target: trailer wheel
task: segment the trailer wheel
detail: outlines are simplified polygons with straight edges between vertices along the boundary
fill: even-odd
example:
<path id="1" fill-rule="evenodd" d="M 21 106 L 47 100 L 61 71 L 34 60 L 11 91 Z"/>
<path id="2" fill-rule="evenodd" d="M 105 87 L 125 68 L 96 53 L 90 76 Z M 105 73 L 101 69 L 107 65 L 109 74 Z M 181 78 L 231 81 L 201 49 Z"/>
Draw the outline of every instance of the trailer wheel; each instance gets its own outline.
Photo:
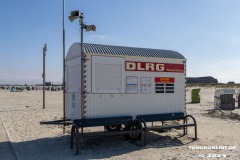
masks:
<path id="1" fill-rule="evenodd" d="M 108 131 L 119 131 L 121 128 L 121 124 L 117 125 L 109 125 L 105 126 L 105 129 Z"/>
<path id="2" fill-rule="evenodd" d="M 141 133 L 131 133 L 129 134 L 125 134 L 124 136 L 126 140 L 140 139 L 141 137 Z M 138 123 L 138 121 L 134 121 L 134 122 L 130 124 L 126 124 L 124 129 L 127 129 L 125 130 L 133 128 L 134 129 L 141 129 L 141 124 Z"/>

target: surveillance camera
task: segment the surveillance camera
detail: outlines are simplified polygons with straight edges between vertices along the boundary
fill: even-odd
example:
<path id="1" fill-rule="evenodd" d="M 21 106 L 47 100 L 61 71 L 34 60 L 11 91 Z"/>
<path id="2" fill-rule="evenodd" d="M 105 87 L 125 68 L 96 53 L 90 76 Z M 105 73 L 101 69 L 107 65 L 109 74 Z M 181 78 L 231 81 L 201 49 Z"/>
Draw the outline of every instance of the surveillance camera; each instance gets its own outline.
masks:
<path id="1" fill-rule="evenodd" d="M 84 18 L 83 13 L 80 13 L 80 18 L 83 19 Z"/>

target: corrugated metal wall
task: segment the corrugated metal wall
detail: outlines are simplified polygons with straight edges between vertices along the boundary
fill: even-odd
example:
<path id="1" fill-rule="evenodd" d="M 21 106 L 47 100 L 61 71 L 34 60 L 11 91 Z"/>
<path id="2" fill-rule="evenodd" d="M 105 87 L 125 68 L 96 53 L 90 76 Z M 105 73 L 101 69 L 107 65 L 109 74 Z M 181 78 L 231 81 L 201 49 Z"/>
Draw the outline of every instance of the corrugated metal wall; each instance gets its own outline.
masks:
<path id="1" fill-rule="evenodd" d="M 185 73 L 157 72 L 149 72 L 141 71 L 143 72 L 129 71 L 125 71 L 124 76 L 138 76 L 138 94 L 92 94 L 91 84 L 92 82 L 92 78 L 91 57 L 88 53 L 87 70 L 87 89 L 88 93 L 87 100 L 87 107 L 86 118 L 93 118 L 109 116 L 119 116 L 130 115 L 134 116 L 144 114 L 157 114 L 164 113 L 181 112 L 185 112 Z M 155 94 L 155 85 L 154 78 L 157 77 L 175 77 L 175 89 L 174 93 L 169 93 Z M 139 57 L 125 57 L 125 61 L 153 62 L 164 63 L 168 63 L 183 64 L 184 60 L 172 59 L 167 59 Z M 151 77 L 151 94 L 140 94 L 140 77 Z"/>
<path id="2" fill-rule="evenodd" d="M 67 118 L 76 119 L 80 118 L 81 112 L 81 106 L 80 108 L 81 102 L 81 58 L 76 56 L 75 58 L 66 62 L 66 74 L 65 72 L 66 78 L 66 95 L 65 99 L 66 109 L 65 107 L 66 116 Z M 75 45 L 70 48 L 69 52 L 76 53 L 77 53 L 81 52 L 80 47 L 81 46 Z"/>

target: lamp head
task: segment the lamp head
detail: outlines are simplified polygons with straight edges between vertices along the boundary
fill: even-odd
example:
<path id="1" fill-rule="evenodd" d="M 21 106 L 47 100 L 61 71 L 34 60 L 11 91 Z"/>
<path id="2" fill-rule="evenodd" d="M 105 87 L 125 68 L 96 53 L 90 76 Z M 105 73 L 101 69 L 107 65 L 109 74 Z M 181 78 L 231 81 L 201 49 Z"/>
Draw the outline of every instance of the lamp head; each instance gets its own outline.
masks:
<path id="1" fill-rule="evenodd" d="M 47 44 L 45 43 L 43 50 L 45 53 L 47 50 Z"/>
<path id="2" fill-rule="evenodd" d="M 87 32 L 90 31 L 96 31 L 96 26 L 94 25 L 85 25 L 84 27 Z"/>
<path id="3" fill-rule="evenodd" d="M 80 15 L 78 10 L 74 10 L 76 11 L 71 11 L 71 15 L 69 16 L 69 20 L 72 22 L 76 19 L 80 17 Z"/>

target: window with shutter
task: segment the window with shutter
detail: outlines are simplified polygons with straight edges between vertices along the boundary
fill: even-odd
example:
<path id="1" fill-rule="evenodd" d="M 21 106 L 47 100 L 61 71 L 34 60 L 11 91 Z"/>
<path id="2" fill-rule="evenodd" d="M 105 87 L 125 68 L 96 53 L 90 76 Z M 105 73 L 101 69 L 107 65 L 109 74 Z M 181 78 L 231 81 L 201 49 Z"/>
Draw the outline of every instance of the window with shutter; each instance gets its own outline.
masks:
<path id="1" fill-rule="evenodd" d="M 124 93 L 124 65 L 124 58 L 114 57 L 94 56 L 92 58 L 92 92 L 95 93 Z"/>

